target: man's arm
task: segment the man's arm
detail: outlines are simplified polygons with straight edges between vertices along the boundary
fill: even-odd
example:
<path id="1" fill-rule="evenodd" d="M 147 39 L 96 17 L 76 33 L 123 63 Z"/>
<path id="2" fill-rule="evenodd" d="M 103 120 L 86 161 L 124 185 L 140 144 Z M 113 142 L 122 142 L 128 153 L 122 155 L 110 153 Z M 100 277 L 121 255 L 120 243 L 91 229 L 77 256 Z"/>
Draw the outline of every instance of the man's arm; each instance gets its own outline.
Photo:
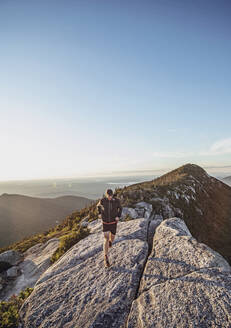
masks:
<path id="1" fill-rule="evenodd" d="M 122 211 L 122 207 L 120 201 L 120 199 L 118 199 L 118 203 L 117 207 L 118 213 L 117 215 L 120 219 Z"/>
<path id="2" fill-rule="evenodd" d="M 97 211 L 100 218 L 102 218 L 102 207 L 103 207 L 102 203 L 102 199 L 100 199 L 96 206 L 97 206 Z"/>
<path id="3" fill-rule="evenodd" d="M 98 215 L 99 214 L 101 214 L 101 200 L 99 200 L 99 201 L 96 206 L 97 206 Z"/>

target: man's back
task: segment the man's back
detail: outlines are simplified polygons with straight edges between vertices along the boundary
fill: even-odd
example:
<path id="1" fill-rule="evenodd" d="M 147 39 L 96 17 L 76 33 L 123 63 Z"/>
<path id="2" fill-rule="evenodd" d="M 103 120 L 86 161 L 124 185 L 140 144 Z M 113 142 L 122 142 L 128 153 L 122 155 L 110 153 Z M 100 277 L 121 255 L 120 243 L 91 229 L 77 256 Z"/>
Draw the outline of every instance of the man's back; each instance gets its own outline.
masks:
<path id="1" fill-rule="evenodd" d="M 113 197 L 110 201 L 107 197 L 103 197 L 98 203 L 97 205 L 98 213 L 101 214 L 101 217 L 104 222 L 110 222 L 114 221 L 116 217 L 121 217 L 122 209 L 119 198 Z"/>

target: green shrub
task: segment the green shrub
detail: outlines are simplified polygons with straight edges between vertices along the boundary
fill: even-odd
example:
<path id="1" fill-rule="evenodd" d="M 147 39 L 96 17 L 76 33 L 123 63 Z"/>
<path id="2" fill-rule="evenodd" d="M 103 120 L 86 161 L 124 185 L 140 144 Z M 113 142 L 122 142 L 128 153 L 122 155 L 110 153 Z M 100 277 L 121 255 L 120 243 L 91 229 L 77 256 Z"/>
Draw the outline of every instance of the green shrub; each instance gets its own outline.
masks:
<path id="1" fill-rule="evenodd" d="M 33 288 L 27 287 L 26 289 L 20 292 L 18 296 L 15 295 L 15 294 L 10 297 L 8 301 L 1 301 L 0 304 L 0 328 L 17 328 L 19 323 L 19 310 L 26 298 L 30 295 L 33 290 Z"/>
<path id="2" fill-rule="evenodd" d="M 134 219 L 128 214 L 127 213 L 124 219 L 124 221 L 129 221 Z"/>
<path id="3" fill-rule="evenodd" d="M 60 237 L 60 241 L 59 248 L 55 251 L 50 259 L 52 263 L 53 263 L 59 259 L 63 254 L 75 244 L 90 234 L 90 230 L 88 228 L 84 228 L 80 226 L 77 231 L 73 231 L 73 232 L 65 236 Z"/>

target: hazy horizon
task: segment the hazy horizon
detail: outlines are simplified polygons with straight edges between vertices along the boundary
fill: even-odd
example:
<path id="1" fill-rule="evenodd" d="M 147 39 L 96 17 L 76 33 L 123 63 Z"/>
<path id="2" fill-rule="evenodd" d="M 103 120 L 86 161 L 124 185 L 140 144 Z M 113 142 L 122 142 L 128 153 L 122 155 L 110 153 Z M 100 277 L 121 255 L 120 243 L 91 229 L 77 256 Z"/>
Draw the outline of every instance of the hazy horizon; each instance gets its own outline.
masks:
<path id="1" fill-rule="evenodd" d="M 78 196 L 92 199 L 96 199 L 102 196 L 107 188 L 110 188 L 114 190 L 118 187 L 122 187 L 145 181 L 150 181 L 170 171 L 163 171 L 162 173 L 156 174 L 111 176 L 72 178 L 66 178 L 30 180 L 1 181 L 0 182 L 0 196 L 3 194 L 16 194 L 33 197 L 48 198 L 53 198 L 63 196 Z M 229 175 L 223 171 L 216 171 L 206 170 L 210 175 L 218 178 L 223 178 Z"/>
<path id="2" fill-rule="evenodd" d="M 173 167 L 171 168 L 155 170 L 142 170 L 126 171 L 122 171 L 112 172 L 108 174 L 89 175 L 62 177 L 53 177 L 47 178 L 43 177 L 35 179 L 16 179 L 4 180 L 0 180 L 0 185 L 1 183 L 26 182 L 36 182 L 54 180 L 78 180 L 82 181 L 96 178 L 100 179 L 101 177 L 102 179 L 119 178 L 119 179 L 124 177 L 128 178 L 133 177 L 159 176 L 177 168 L 179 167 Z M 230 176 L 231 174 L 231 166 L 211 167 L 205 167 L 201 167 L 206 170 L 209 174 L 218 177 L 223 177 Z M 183 165 L 187 164 L 189 163 L 183 163 Z M 194 164 L 196 163 L 192 163 L 190 164 Z"/>
<path id="3" fill-rule="evenodd" d="M 102 196 L 107 188 L 111 188 L 115 192 L 115 188 L 127 186 L 136 183 L 145 181 L 149 181 L 153 179 L 158 176 L 150 175 L 144 176 L 132 176 L 110 177 L 92 177 L 77 179 L 79 178 L 71 179 L 52 179 L 11 181 L 5 182 L 0 182 L 0 197 L 4 194 L 15 194 L 33 197 L 47 198 L 51 197 L 52 198 L 63 196 L 77 196 L 84 197 L 92 199 L 96 199 Z"/>

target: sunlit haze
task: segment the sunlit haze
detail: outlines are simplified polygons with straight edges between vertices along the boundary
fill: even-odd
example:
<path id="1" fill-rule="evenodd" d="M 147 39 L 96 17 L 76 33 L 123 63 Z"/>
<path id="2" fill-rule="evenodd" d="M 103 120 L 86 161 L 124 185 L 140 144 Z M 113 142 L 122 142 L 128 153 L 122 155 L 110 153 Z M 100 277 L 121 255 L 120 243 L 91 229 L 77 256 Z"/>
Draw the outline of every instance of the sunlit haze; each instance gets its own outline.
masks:
<path id="1" fill-rule="evenodd" d="M 169 0 L 143 1 L 43 1 L 1 1 L 0 6 L 0 108 L 1 112 L 0 129 L 1 133 L 0 144 L 1 153 L 0 180 L 37 179 L 130 174 L 128 172 L 153 173 L 175 168 L 186 163 L 194 163 L 202 166 L 213 172 L 224 172 L 231 175 L 231 89 L 231 37 L 231 3 L 227 1 L 202 0 L 198 1 Z"/>

